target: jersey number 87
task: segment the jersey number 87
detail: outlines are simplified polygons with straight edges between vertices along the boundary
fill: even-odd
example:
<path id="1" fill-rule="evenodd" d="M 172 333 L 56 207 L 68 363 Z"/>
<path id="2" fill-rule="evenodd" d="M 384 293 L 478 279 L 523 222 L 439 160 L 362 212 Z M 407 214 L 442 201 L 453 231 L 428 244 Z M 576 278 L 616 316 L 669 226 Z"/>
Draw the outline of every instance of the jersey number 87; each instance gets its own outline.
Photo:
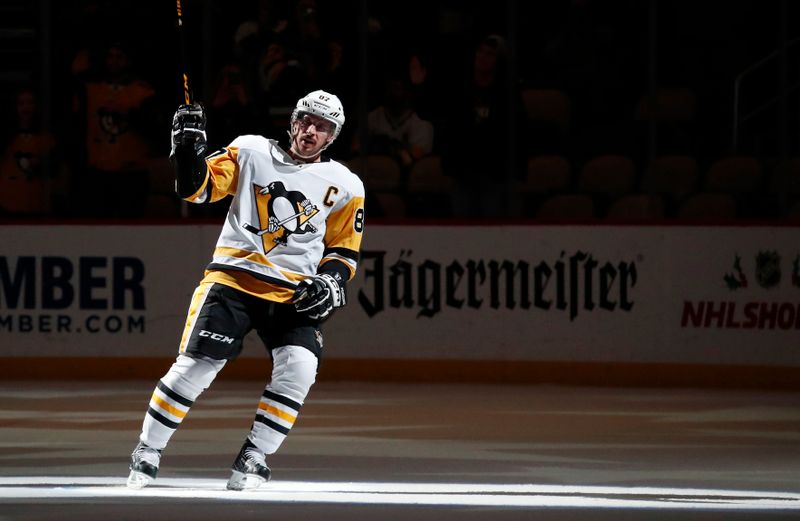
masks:
<path id="1" fill-rule="evenodd" d="M 355 212 L 354 225 L 354 230 L 359 233 L 363 232 L 364 224 L 364 209 L 360 208 Z"/>

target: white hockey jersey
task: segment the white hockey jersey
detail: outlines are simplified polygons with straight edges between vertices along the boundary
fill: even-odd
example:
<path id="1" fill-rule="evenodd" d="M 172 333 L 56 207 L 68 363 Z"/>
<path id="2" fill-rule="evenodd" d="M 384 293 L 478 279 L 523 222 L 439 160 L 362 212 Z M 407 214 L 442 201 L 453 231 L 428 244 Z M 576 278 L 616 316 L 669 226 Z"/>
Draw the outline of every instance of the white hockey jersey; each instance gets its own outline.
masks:
<path id="1" fill-rule="evenodd" d="M 230 195 L 234 196 L 211 261 L 207 268 L 203 281 L 224 284 L 264 299 L 279 302 L 290 302 L 298 281 L 316 273 L 320 265 L 333 260 L 342 261 L 349 269 L 351 279 L 355 274 L 364 224 L 364 188 L 361 180 L 345 166 L 332 160 L 310 163 L 295 162 L 276 142 L 260 136 L 247 135 L 238 137 L 227 147 L 207 157 L 206 178 L 201 188 L 185 200 L 196 203 L 213 202 Z"/>

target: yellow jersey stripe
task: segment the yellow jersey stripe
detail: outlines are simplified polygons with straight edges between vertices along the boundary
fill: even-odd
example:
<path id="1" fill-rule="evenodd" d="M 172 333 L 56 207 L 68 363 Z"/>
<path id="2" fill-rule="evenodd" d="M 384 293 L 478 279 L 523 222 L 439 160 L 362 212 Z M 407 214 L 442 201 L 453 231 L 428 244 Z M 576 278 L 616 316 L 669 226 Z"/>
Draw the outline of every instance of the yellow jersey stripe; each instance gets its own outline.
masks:
<path id="1" fill-rule="evenodd" d="M 344 248 L 358 252 L 360 248 L 362 233 L 355 230 L 354 226 L 357 211 L 364 208 L 364 197 L 353 197 L 340 209 L 335 212 L 330 213 L 327 219 L 327 226 L 324 241 L 327 248 Z"/>
<path id="2" fill-rule="evenodd" d="M 264 265 L 270 267 L 274 267 L 274 264 L 265 256 L 257 252 L 252 252 L 235 248 L 221 246 L 223 247 L 216 247 L 214 251 L 214 256 L 224 256 L 242 259 L 255 263 Z"/>
<path id="3" fill-rule="evenodd" d="M 240 150 L 236 147 L 227 147 L 217 154 L 211 156 L 206 159 L 212 182 L 212 188 L 209 202 L 215 202 L 220 200 L 229 195 L 235 194 L 237 188 L 239 173 L 239 166 L 237 158 Z"/>
<path id="4" fill-rule="evenodd" d="M 300 274 L 283 270 L 279 272 L 289 280 L 293 282 L 299 282 L 309 277 L 303 274 Z"/>
<path id="5" fill-rule="evenodd" d="M 281 286 L 259 280 L 242 271 L 233 271 L 210 270 L 206 272 L 202 282 L 217 283 L 225 285 L 244 292 L 259 298 L 280 303 L 286 303 L 291 302 L 294 294 L 294 289 Z"/>
<path id="6" fill-rule="evenodd" d="M 207 187 L 209 179 L 209 173 L 207 168 L 205 178 L 200 188 L 193 194 L 188 197 L 184 198 L 187 202 L 193 202 L 197 200 L 205 191 Z"/>

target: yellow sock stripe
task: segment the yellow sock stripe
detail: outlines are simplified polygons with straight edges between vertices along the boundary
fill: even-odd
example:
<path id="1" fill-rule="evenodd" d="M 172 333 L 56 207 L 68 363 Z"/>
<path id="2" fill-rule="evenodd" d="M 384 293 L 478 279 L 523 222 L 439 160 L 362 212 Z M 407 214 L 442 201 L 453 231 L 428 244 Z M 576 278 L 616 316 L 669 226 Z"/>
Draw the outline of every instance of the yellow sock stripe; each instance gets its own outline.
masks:
<path id="1" fill-rule="evenodd" d="M 260 403 L 258 408 L 291 424 L 293 424 L 296 420 L 296 416 L 285 412 L 281 410 L 274 406 L 264 403 Z"/>
<path id="2" fill-rule="evenodd" d="M 151 402 L 152 401 L 165 411 L 176 417 L 183 419 L 187 413 L 171 405 L 161 398 L 154 393 L 151 398 Z"/>

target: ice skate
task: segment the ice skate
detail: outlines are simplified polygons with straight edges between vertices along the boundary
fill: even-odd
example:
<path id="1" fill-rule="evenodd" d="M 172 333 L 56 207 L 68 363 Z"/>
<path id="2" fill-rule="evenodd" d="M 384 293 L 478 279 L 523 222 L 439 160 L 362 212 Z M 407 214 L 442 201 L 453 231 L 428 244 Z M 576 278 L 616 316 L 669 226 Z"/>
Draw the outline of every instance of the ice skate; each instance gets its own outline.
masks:
<path id="1" fill-rule="evenodd" d="M 140 489 L 148 485 L 155 480 L 158 470 L 161 454 L 161 450 L 152 448 L 140 441 L 131 454 L 130 473 L 127 482 L 128 488 Z"/>
<path id="2" fill-rule="evenodd" d="M 271 475 L 271 471 L 267 465 L 265 460 L 265 456 L 248 438 L 242 447 L 232 467 L 232 474 L 227 484 L 227 489 L 232 490 L 251 490 L 256 489 L 268 481 Z"/>

